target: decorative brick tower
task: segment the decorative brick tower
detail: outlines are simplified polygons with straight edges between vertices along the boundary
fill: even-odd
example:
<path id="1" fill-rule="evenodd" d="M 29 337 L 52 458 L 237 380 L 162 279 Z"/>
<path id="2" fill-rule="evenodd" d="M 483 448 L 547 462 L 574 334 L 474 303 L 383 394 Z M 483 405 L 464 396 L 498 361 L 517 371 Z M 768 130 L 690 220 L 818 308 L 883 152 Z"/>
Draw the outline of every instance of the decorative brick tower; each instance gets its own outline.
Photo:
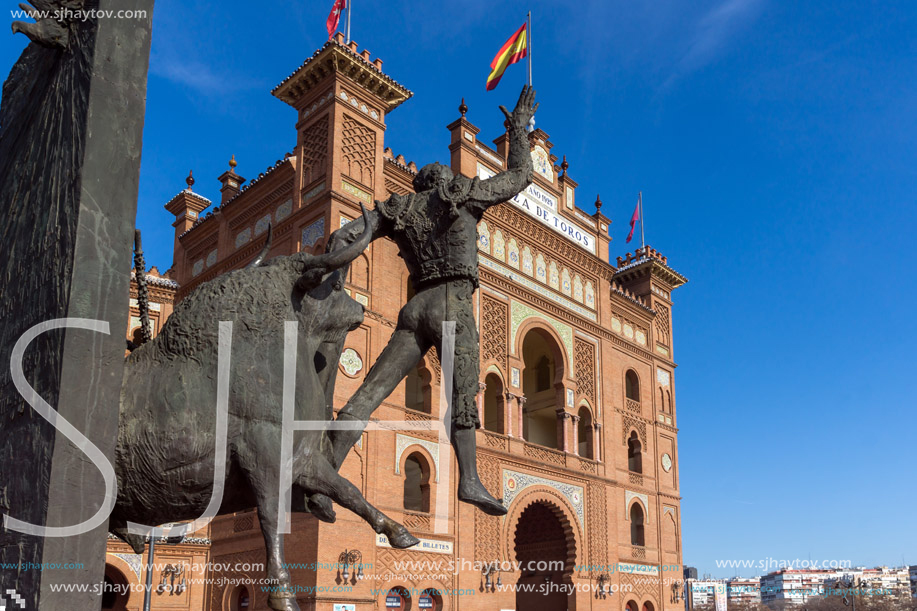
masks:
<path id="1" fill-rule="evenodd" d="M 179 238 L 185 233 L 190 230 L 199 219 L 202 212 L 212 204 L 210 200 L 192 191 L 195 180 L 193 176 L 193 171 L 189 171 L 189 175 L 186 179 L 187 188 L 181 191 L 170 200 L 164 207 L 176 217 L 173 226 L 175 230 L 175 237 L 173 258 L 175 271 L 178 278 L 184 279 L 187 271 L 182 265 L 185 261 L 184 253 Z"/>
<path id="2" fill-rule="evenodd" d="M 340 225 L 329 221 L 341 215 L 354 219 L 359 213 L 359 202 L 371 207 L 375 199 L 387 197 L 383 175 L 383 151 L 386 114 L 411 97 L 412 93 L 383 73 L 381 59 L 372 60 L 369 50 L 358 51 L 357 42 L 343 43 L 343 34 L 338 34 L 335 39 L 328 42 L 272 91 L 273 95 L 298 110 L 297 143 L 294 156 L 299 163 L 295 178 L 296 208 L 319 208 L 330 202 L 321 230 L 304 236 L 301 249 L 310 249 Z"/>

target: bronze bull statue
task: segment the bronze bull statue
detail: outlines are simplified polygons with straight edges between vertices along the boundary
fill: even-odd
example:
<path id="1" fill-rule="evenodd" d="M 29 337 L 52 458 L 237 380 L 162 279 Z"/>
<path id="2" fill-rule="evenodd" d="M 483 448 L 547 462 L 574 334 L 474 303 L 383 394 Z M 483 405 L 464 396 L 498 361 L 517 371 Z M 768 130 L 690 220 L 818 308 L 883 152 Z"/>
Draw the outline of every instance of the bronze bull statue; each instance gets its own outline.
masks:
<path id="1" fill-rule="evenodd" d="M 109 528 L 142 553 L 145 536 L 126 531 L 129 522 L 150 526 L 198 518 L 204 513 L 213 494 L 217 446 L 217 421 L 219 321 L 232 321 L 232 354 L 229 380 L 224 492 L 218 515 L 256 507 L 267 550 L 267 577 L 277 590 L 269 595 L 269 606 L 274 610 L 299 611 L 284 560 L 279 495 L 291 494 L 293 509 L 303 511 L 307 495 L 323 494 L 362 517 L 397 548 L 409 547 L 419 542 L 406 529 L 370 505 L 355 486 L 337 474 L 330 461 L 331 447 L 325 430 L 300 431 L 292 447 L 291 490 L 282 491 L 281 447 L 283 438 L 284 335 L 286 321 L 296 321 L 295 420 L 330 420 L 333 385 L 344 336 L 363 321 L 363 307 L 342 290 L 343 274 L 350 262 L 366 248 L 372 237 L 368 221 L 360 238 L 346 249 L 314 256 L 303 252 L 264 261 L 270 242 L 249 268 L 228 272 L 195 288 L 176 308 L 156 338 L 136 349 L 127 358 L 121 395 L 119 434 L 116 458 L 118 493 Z M 330 508 L 312 508 L 323 519 L 334 520 Z"/>

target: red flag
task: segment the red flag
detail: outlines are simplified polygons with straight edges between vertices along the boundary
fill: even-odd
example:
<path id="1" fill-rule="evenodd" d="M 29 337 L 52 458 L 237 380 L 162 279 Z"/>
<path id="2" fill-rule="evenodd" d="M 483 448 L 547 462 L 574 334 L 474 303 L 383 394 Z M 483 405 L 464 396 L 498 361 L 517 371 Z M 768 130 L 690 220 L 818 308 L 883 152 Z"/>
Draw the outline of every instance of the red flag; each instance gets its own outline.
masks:
<path id="1" fill-rule="evenodd" d="M 638 202 L 633 213 L 632 217 L 630 221 L 630 231 L 625 242 L 628 243 L 632 240 L 635 229 L 636 224 L 640 218 L 640 199 L 638 196 Z"/>
<path id="2" fill-rule="evenodd" d="M 341 13 L 346 6 L 346 0 L 335 0 L 334 4 L 326 22 L 326 26 L 328 33 L 329 39 L 331 39 L 337 30 L 340 19 Z"/>

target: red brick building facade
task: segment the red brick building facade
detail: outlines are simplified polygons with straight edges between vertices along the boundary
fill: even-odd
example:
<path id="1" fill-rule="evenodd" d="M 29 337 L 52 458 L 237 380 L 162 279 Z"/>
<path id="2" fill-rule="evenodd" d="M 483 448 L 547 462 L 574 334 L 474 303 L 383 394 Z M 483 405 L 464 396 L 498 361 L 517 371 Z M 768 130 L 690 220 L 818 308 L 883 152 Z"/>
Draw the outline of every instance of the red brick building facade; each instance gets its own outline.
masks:
<path id="1" fill-rule="evenodd" d="M 354 514 L 339 508 L 336 524 L 321 523 L 308 515 L 296 515 L 285 548 L 294 583 L 304 589 L 297 597 L 302 609 L 332 611 L 401 608 L 492 610 L 681 609 L 671 584 L 681 575 L 681 540 L 671 292 L 686 281 L 652 248 L 609 261 L 609 220 L 600 211 L 589 215 L 576 206 L 577 184 L 554 154 L 548 134 L 538 129 L 530 134 L 536 182 L 520 196 L 487 212 L 479 227 L 480 290 L 474 296 L 481 338 L 479 470 L 486 487 L 509 507 L 507 517 L 490 517 L 454 498 L 458 473 L 447 444 L 438 444 L 436 433 L 415 430 L 366 432 L 341 469 L 377 508 L 406 525 L 422 542 L 421 549 L 393 550 Z M 246 185 L 233 166 L 221 176 L 221 203 L 204 215 L 211 203 L 188 187 L 165 206 L 176 216 L 173 276 L 179 300 L 199 283 L 248 263 L 262 247 L 269 222 L 274 229 L 271 256 L 323 249 L 331 232 L 359 215 L 359 204 L 410 192 L 417 167 L 384 146 L 385 116 L 413 94 L 381 71 L 382 62 L 339 38 L 328 42 L 272 92 L 297 111 L 295 149 Z M 346 288 L 366 309 L 365 323 L 347 337 L 336 388 L 337 408 L 354 393 L 393 332 L 398 313 L 412 289 L 394 243 L 380 239 L 353 263 Z M 433 350 L 374 415 L 381 420 L 438 422 L 442 402 L 441 365 Z M 506 168 L 506 135 L 487 145 L 461 105 L 461 116 L 449 125 L 452 170 L 470 176 L 489 176 Z M 214 563 L 263 562 L 265 547 L 253 512 L 218 518 L 211 525 L 211 558 Z M 210 610 L 266 609 L 267 595 L 257 582 L 263 575 L 215 571 L 212 579 L 249 583 L 211 587 Z M 361 552 L 364 576 L 356 580 L 354 569 L 326 568 L 352 549 Z M 506 570 L 482 573 L 487 566 Z"/>

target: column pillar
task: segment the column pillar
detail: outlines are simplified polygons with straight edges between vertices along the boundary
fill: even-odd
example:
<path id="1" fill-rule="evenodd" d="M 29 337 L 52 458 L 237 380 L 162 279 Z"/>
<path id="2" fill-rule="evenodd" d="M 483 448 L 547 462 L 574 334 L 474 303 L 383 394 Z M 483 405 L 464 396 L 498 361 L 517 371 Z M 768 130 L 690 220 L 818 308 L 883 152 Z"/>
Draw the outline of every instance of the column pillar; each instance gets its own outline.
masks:
<path id="1" fill-rule="evenodd" d="M 567 413 L 564 409 L 560 408 L 556 410 L 557 420 L 557 427 L 559 431 L 561 439 L 560 449 L 565 452 L 570 452 L 570 437 L 568 429 L 568 422 L 571 418 L 571 414 Z"/>
<path id="2" fill-rule="evenodd" d="M 598 422 L 594 422 L 593 427 L 594 428 L 593 439 L 594 452 L 595 460 L 600 462 L 603 460 L 602 455 L 602 425 Z"/>
<path id="3" fill-rule="evenodd" d="M 505 399 L 504 406 L 504 417 L 506 434 L 511 437 L 514 437 L 513 417 L 515 410 L 513 405 L 513 401 L 517 396 L 510 392 L 504 392 Z M 521 425 L 520 428 L 518 437 L 521 437 Z"/>
<path id="4" fill-rule="evenodd" d="M 483 429 L 484 423 L 484 395 L 486 388 L 486 383 L 479 382 L 479 391 L 476 397 L 477 408 L 479 413 L 479 419 Z"/>
<path id="5" fill-rule="evenodd" d="M 569 415 L 572 422 L 572 430 L 573 448 L 573 452 L 579 455 L 578 423 L 581 418 L 577 415 Z"/>
<path id="6" fill-rule="evenodd" d="M 524 439 L 524 416 L 526 397 L 520 395 L 516 397 L 517 401 L 518 425 L 518 436 L 520 439 Z"/>

